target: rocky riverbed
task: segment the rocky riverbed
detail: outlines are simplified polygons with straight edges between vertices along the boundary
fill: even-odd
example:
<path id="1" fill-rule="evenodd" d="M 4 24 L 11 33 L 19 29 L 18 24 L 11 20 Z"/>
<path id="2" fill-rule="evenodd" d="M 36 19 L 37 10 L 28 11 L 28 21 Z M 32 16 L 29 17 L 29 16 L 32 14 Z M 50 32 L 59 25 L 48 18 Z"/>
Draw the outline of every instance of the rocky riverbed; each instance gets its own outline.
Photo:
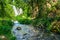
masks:
<path id="1" fill-rule="evenodd" d="M 59 34 L 55 34 L 51 32 L 52 33 L 46 33 L 44 30 L 40 29 L 42 30 L 36 29 L 32 26 L 30 25 L 19 24 L 16 20 L 14 23 L 14 25 L 12 29 L 12 33 L 14 37 L 15 35 L 16 39 L 17 40 L 60 40 L 60 35 Z"/>

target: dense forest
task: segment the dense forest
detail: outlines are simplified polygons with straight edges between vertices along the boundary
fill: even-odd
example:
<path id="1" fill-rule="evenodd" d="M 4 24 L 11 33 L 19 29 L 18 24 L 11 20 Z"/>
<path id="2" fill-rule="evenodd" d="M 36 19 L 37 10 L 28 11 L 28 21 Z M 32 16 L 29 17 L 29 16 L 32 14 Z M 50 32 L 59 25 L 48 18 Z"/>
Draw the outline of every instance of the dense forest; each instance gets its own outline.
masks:
<path id="1" fill-rule="evenodd" d="M 19 23 L 29 25 L 32 25 L 36 28 L 44 29 L 44 31 L 50 33 L 50 32 L 60 34 L 60 0 L 0 0 L 0 36 L 6 36 L 6 38 L 2 39 L 1 37 L 0 39 L 2 40 L 15 40 L 15 38 L 16 37 L 12 36 L 11 31 L 12 28 L 14 23 L 11 21 L 14 20 L 15 21 L 16 19 Z M 17 8 L 18 12 L 21 7 L 23 11 L 21 14 L 20 14 L 16 16 L 15 17 L 15 13 L 13 7 L 14 6 Z M 8 38 L 9 39 L 7 39 L 7 38 Z"/>

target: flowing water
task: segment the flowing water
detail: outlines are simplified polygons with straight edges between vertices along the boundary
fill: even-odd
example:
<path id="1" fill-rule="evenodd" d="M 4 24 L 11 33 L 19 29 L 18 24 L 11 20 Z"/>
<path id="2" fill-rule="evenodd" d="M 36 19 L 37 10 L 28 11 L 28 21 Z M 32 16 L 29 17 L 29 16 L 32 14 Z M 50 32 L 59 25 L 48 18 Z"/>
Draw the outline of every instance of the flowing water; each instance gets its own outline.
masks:
<path id="1" fill-rule="evenodd" d="M 39 31 L 35 29 L 33 28 L 35 27 L 28 25 L 26 25 L 22 24 L 24 25 L 20 24 L 19 23 L 18 21 L 14 21 L 14 25 L 12 29 L 12 32 L 13 34 L 16 38 L 16 40 L 35 40 L 37 38 L 34 38 L 38 35 Z M 17 28 L 18 28 L 18 29 L 17 30 Z M 19 30 L 19 28 L 20 28 L 20 29 Z"/>
<path id="2" fill-rule="evenodd" d="M 60 40 L 60 35 L 52 33 L 47 33 L 43 31 L 45 30 L 38 30 L 33 27 L 34 26 L 29 25 L 21 24 L 17 21 L 14 21 L 14 25 L 12 29 L 12 33 L 14 37 L 15 35 L 16 39 L 17 40 Z M 39 29 L 40 29 L 40 28 L 39 27 Z"/>

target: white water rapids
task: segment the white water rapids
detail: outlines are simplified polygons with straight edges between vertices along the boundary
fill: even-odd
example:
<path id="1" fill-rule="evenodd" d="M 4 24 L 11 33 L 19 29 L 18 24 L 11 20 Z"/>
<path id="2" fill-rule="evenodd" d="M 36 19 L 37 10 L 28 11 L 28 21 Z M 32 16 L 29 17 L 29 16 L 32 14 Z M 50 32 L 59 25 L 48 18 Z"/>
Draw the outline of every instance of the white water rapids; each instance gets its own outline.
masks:
<path id="1" fill-rule="evenodd" d="M 29 25 L 19 24 L 19 22 L 18 21 L 14 21 L 14 25 L 12 29 L 12 32 L 13 34 L 16 38 L 16 40 L 35 40 L 34 36 L 35 38 L 37 36 L 39 31 L 34 29 L 35 28 Z M 18 28 L 22 28 L 20 30 L 16 29 Z"/>

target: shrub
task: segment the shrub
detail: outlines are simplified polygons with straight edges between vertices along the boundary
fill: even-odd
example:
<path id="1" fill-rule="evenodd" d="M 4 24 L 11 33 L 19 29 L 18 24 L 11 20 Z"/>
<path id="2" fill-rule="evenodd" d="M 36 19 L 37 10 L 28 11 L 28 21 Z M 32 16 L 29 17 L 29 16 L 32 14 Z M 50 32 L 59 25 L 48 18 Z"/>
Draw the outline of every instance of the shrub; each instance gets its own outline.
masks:
<path id="1" fill-rule="evenodd" d="M 13 40 L 14 40 L 14 37 L 12 36 L 11 31 L 13 24 L 11 21 L 12 20 L 0 20 L 0 35 L 2 35 L 6 36 L 8 40 L 11 40 L 9 39 Z M 13 39 L 12 39 L 12 38 L 13 38 Z"/>

